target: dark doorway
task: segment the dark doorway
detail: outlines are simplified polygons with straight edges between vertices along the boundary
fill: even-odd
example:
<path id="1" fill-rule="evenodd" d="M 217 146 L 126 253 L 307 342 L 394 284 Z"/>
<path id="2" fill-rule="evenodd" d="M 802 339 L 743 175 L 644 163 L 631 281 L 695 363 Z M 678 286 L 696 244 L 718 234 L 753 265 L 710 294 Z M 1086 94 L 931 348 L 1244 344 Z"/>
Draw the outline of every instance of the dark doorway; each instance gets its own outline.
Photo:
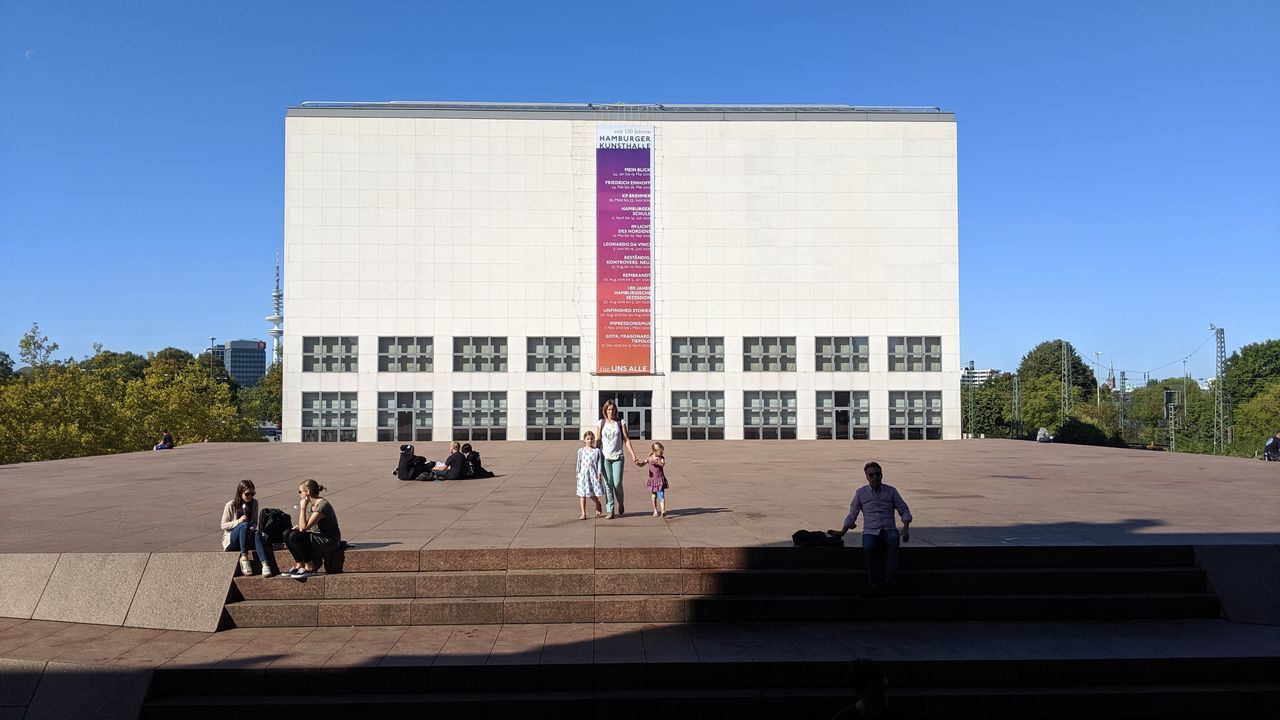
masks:
<path id="1" fill-rule="evenodd" d="M 603 407 L 605 401 L 613 399 L 627 428 L 628 436 L 631 440 L 652 439 L 652 391 L 621 392 L 617 391 L 599 391 L 599 407 Z"/>

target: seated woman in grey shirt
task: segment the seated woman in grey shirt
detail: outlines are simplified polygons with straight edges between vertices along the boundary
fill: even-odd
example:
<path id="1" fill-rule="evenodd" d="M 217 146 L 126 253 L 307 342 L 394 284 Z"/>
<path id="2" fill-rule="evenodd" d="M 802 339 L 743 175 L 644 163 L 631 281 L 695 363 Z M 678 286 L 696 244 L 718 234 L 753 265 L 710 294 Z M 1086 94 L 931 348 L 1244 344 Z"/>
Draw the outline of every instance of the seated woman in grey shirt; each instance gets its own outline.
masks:
<path id="1" fill-rule="evenodd" d="M 295 566 L 289 575 L 294 578 L 305 578 L 315 573 L 318 565 L 328 554 L 338 549 L 341 542 L 341 535 L 335 511 L 329 501 L 319 494 L 326 489 L 314 480 L 308 479 L 301 484 L 298 491 L 300 496 L 298 524 L 284 533 L 284 540 L 295 560 Z"/>

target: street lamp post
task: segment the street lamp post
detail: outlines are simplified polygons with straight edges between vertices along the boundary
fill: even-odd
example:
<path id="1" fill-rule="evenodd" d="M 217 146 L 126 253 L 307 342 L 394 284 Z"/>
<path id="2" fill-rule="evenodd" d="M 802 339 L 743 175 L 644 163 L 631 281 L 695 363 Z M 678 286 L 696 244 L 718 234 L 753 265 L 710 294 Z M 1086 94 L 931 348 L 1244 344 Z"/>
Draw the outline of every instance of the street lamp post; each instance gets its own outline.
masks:
<path id="1" fill-rule="evenodd" d="M 1100 406 L 1100 385 L 1097 381 L 1100 374 L 1100 367 L 1099 358 L 1102 353 L 1098 350 L 1093 353 L 1095 356 L 1095 374 L 1096 396 L 1096 406 Z"/>

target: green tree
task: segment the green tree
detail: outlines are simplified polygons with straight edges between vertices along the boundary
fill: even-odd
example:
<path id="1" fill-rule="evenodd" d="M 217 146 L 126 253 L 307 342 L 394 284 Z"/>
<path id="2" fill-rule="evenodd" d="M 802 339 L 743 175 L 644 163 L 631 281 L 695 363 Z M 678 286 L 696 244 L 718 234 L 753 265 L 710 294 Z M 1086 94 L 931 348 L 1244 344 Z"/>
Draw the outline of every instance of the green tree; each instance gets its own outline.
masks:
<path id="1" fill-rule="evenodd" d="M 126 380 L 141 379 L 149 363 L 147 358 L 132 352 L 116 352 L 103 349 L 100 344 L 94 344 L 95 354 L 80 362 L 81 367 L 88 371 L 104 371 L 110 368 L 119 368 Z"/>
<path id="2" fill-rule="evenodd" d="M 195 357 L 193 362 L 197 367 L 202 368 L 207 375 L 211 374 L 216 381 L 231 386 L 234 398 L 240 389 L 240 385 L 229 372 L 222 361 L 206 351 Z"/>
<path id="3" fill-rule="evenodd" d="M 1015 432 L 1012 426 L 1012 390 L 1013 376 L 1007 372 L 992 377 L 980 385 L 964 387 L 961 397 L 962 409 L 962 427 L 964 432 L 991 438 L 1006 438 L 1015 437 Z M 970 418 L 970 395 L 972 395 L 973 422 L 971 431 Z"/>
<path id="4" fill-rule="evenodd" d="M 1176 450 L 1190 452 L 1211 452 L 1213 445 L 1213 394 L 1201 389 L 1194 380 L 1182 376 L 1150 381 L 1147 386 L 1131 392 L 1128 405 L 1129 418 L 1136 425 L 1129 429 L 1129 440 L 1152 446 L 1167 447 L 1169 440 L 1169 420 L 1166 416 L 1165 391 L 1175 391 L 1179 409 L 1174 421 L 1176 429 Z"/>
<path id="5" fill-rule="evenodd" d="M 171 374 L 176 374 L 195 359 L 192 354 L 182 349 L 171 347 L 167 347 L 157 352 L 148 354 L 149 366 L 162 366 Z"/>
<path id="6" fill-rule="evenodd" d="M 282 365 L 277 361 L 268 366 L 264 375 L 255 386 L 241 390 L 239 394 L 241 411 L 248 418 L 261 422 L 268 422 L 280 427 L 282 418 Z"/>
<path id="7" fill-rule="evenodd" d="M 1226 362 L 1225 375 L 1229 398 L 1233 404 L 1246 403 L 1272 384 L 1280 380 L 1280 340 L 1268 340 L 1263 342 L 1246 345 L 1230 355 Z"/>
<path id="8" fill-rule="evenodd" d="M 1040 427 L 1047 427 L 1052 433 L 1060 423 L 1061 397 L 1061 385 L 1058 376 L 1043 375 L 1038 377 L 1021 377 L 1021 393 L 1024 436 L 1034 437 Z M 1072 387 L 1073 401 L 1078 401 L 1080 393 L 1079 389 Z"/>
<path id="9" fill-rule="evenodd" d="M 12 357 L 5 352 L 0 351 L 0 383 L 8 382 L 17 376 L 14 370 L 14 363 Z"/>
<path id="10" fill-rule="evenodd" d="M 1093 402 L 1087 397 L 1082 398 L 1080 402 L 1072 404 L 1072 420 L 1075 424 L 1074 430 L 1081 433 L 1079 444 L 1102 444 L 1120 446 L 1124 445 L 1120 420 L 1120 406 L 1108 388 L 1104 387 L 1102 393 L 1096 394 Z M 1072 442 L 1070 439 L 1063 442 Z"/>
<path id="11" fill-rule="evenodd" d="M 242 441 L 259 439 L 253 423 L 241 416 L 234 403 L 230 386 L 209 378 L 208 371 L 191 362 L 176 374 L 170 373 L 167 365 L 153 363 L 146 371 L 143 378 L 129 383 L 125 392 L 123 412 L 129 423 L 132 441 L 136 447 L 151 447 L 162 428 L 171 430 L 179 444 L 203 441 Z"/>
<path id="12" fill-rule="evenodd" d="M 1231 449 L 1234 454 L 1250 456 L 1260 452 L 1267 439 L 1280 429 L 1280 380 L 1269 385 L 1248 401 L 1237 407 L 1234 413 L 1235 431 L 1235 441 Z"/>
<path id="13" fill-rule="evenodd" d="M 118 371 L 86 372 L 75 362 L 37 366 L 23 380 L 0 385 L 0 463 L 22 462 L 121 452 L 138 448 L 130 444 L 127 423 L 122 417 L 120 406 L 124 383 Z"/>
<path id="14" fill-rule="evenodd" d="M 33 322 L 31 329 L 19 340 L 19 358 L 32 368 L 40 367 L 52 363 L 52 355 L 59 349 L 59 345 L 40 333 L 38 323 Z"/>
<path id="15" fill-rule="evenodd" d="M 1056 382 L 1060 382 L 1062 344 L 1067 344 L 1073 386 L 1080 389 L 1082 398 L 1093 398 L 1097 390 L 1097 381 L 1093 372 L 1084 362 L 1071 344 L 1060 339 L 1041 342 L 1021 358 L 1017 373 L 1025 383 L 1030 378 L 1051 376 Z"/>

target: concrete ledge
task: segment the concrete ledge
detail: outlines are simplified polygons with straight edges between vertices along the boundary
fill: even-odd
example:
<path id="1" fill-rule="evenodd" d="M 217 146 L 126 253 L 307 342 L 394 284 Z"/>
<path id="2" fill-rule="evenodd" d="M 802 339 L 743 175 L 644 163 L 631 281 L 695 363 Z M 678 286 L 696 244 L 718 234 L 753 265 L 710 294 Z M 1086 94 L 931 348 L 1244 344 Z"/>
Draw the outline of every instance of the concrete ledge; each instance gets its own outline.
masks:
<path id="1" fill-rule="evenodd" d="M 1280 625 L 1280 545 L 1215 545 L 1194 547 L 1197 561 L 1205 571 L 1211 586 L 1220 600 L 1224 615 L 1232 621 L 1257 624 Z"/>
<path id="2" fill-rule="evenodd" d="M 57 563 L 59 554 L 9 554 L 0 556 L 0 587 L 4 587 L 4 592 L 0 594 L 0 617 L 30 619 L 36 608 Z"/>
<path id="3" fill-rule="evenodd" d="M 43 664 L 24 716 L 25 720 L 64 720 L 68 718 L 103 720 L 133 720 L 139 716 L 150 684 L 152 670 L 119 666 L 94 666 L 51 661 Z"/>
<path id="4" fill-rule="evenodd" d="M 60 556 L 38 604 L 31 619 L 110 625 L 123 625 L 149 557 L 146 553 L 65 553 Z"/>
<path id="5" fill-rule="evenodd" d="M 108 553 L 0 554 L 0 613 L 0 617 L 172 630 L 211 632 L 217 630 L 235 570 L 237 554 L 220 552 L 193 552 L 189 553 Z"/>
<path id="6" fill-rule="evenodd" d="M 236 553 L 208 552 L 204 553 L 155 553 L 150 556 L 123 624 L 132 627 L 212 632 L 217 630 L 230 583 L 234 575 L 238 557 Z"/>

